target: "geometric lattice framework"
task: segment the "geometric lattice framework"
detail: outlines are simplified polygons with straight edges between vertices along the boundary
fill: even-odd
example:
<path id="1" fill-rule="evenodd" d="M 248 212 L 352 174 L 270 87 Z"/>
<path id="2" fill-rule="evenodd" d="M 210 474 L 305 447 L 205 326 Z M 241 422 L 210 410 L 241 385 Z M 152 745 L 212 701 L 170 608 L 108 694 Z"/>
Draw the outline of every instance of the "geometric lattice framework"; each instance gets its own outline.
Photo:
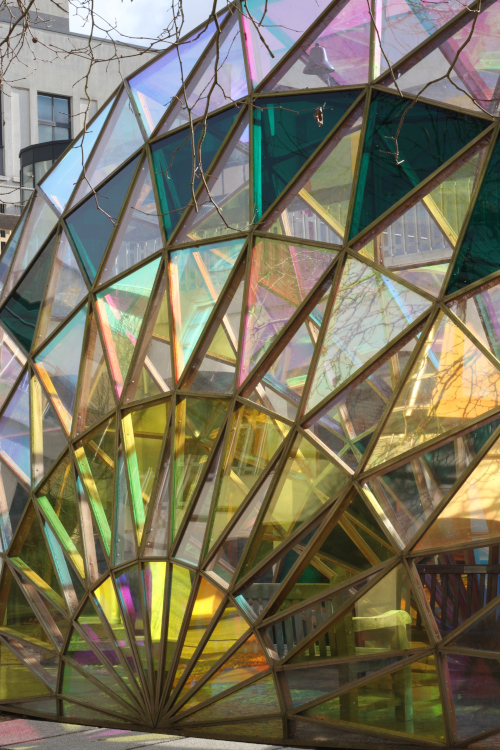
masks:
<path id="1" fill-rule="evenodd" d="M 100 725 L 169 729 L 173 733 L 307 745 L 349 741 L 362 748 L 373 734 L 390 744 L 463 746 L 500 732 L 500 176 L 498 36 L 500 3 L 483 0 L 479 16 L 461 2 L 402 4 L 364 1 L 246 0 L 254 19 L 267 13 L 259 35 L 247 14 L 224 10 L 218 56 L 211 22 L 177 49 L 167 50 L 128 80 L 42 180 L 0 261 L 0 702 L 14 712 Z M 189 107 L 208 185 L 193 171 Z M 180 92 L 179 54 L 186 80 Z M 216 63 L 219 85 L 211 86 Z"/>

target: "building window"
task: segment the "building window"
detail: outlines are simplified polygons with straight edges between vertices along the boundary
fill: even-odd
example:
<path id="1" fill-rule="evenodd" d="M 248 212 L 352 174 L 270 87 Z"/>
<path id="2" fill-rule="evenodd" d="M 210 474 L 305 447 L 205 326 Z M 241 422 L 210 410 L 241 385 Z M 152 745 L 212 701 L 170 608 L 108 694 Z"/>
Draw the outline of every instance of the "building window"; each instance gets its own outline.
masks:
<path id="1" fill-rule="evenodd" d="M 61 140 L 70 140 L 70 116 L 69 99 L 45 94 L 38 94 L 38 117 L 39 143 Z"/>

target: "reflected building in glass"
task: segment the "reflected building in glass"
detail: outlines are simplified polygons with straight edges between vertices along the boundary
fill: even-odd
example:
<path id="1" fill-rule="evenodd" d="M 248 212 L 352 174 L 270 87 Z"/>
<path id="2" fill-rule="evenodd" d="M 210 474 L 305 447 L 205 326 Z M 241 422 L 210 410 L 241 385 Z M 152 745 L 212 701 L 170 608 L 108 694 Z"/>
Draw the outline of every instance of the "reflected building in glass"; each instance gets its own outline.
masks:
<path id="1" fill-rule="evenodd" d="M 500 0 L 466 5 L 460 0 L 439 4 L 316 0 L 314 17 L 304 0 L 245 0 L 241 8 L 230 7 L 127 79 L 43 178 L 0 259 L 0 706 L 10 712 L 87 724 L 286 745 L 464 747 L 500 734 L 500 77 L 498 63 Z"/>

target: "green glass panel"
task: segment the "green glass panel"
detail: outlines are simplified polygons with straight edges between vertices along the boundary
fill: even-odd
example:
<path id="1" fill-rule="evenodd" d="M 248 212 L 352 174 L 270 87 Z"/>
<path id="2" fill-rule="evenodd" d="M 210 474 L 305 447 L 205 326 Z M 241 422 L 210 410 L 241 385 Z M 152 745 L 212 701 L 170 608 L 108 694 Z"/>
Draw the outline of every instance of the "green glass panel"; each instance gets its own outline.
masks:
<path id="1" fill-rule="evenodd" d="M 173 485 L 173 521 L 172 538 L 176 535 L 188 506 L 192 498 L 213 447 L 226 414 L 228 406 L 228 402 L 220 400 L 210 400 L 187 398 L 177 402 L 175 417 L 175 435 Z"/>
<path id="2" fill-rule="evenodd" d="M 83 560 L 84 555 L 82 535 L 79 518 L 76 494 L 69 455 L 66 455 L 47 481 L 42 486 L 38 492 L 37 501 L 58 537 L 60 542 L 82 578 L 86 577 Z"/>
<path id="3" fill-rule="evenodd" d="M 86 436 L 84 440 L 78 443 L 75 452 L 81 475 L 100 533 L 108 554 L 110 550 L 115 469 L 116 443 L 116 421 L 114 416 L 103 425 Z"/>
<path id="4" fill-rule="evenodd" d="M 295 440 L 288 457 L 279 483 L 272 496 L 265 511 L 246 557 L 239 576 L 240 579 L 285 541 L 322 506 L 332 500 L 349 481 L 349 475 L 319 452 L 309 440 L 299 435 Z"/>
<path id="5" fill-rule="evenodd" d="M 174 321 L 176 370 L 179 378 L 195 348 L 213 309 L 236 262 L 245 240 L 240 239 L 227 242 L 176 251 L 170 254 L 171 295 Z"/>
<path id="6" fill-rule="evenodd" d="M 158 475 L 164 435 L 166 429 L 169 404 L 168 402 L 129 413 L 122 418 L 122 428 L 124 444 L 127 460 L 128 475 L 138 542 L 140 544 L 152 491 Z"/>
<path id="7" fill-rule="evenodd" d="M 271 713 L 278 713 L 280 709 L 273 677 L 269 675 L 239 691 L 217 701 L 209 706 L 194 713 L 181 724 L 187 725 L 198 720 L 224 718 L 236 718 L 240 716 Z M 222 690 L 228 689 L 239 682 L 239 671 L 230 665 L 226 674 L 221 676 Z M 250 665 L 249 672 L 258 671 Z M 249 655 L 244 654 L 242 660 L 245 664 L 245 656 Z"/>
<path id="8" fill-rule="evenodd" d="M 31 484 L 30 477 L 30 415 L 29 392 L 29 376 L 27 371 L 7 405 L 0 420 L 0 456 L 15 473 L 19 479 L 29 486 Z"/>
<path id="9" fill-rule="evenodd" d="M 218 661 L 222 659 L 229 650 L 248 630 L 248 625 L 238 609 L 233 604 L 227 604 L 216 626 L 191 669 L 187 679 L 174 704 L 179 704 L 185 696 L 208 672 Z M 198 703 L 206 698 L 199 698 Z"/>
<path id="10" fill-rule="evenodd" d="M 63 674 L 61 691 L 65 696 L 74 698 L 113 712 L 127 715 L 130 709 L 117 702 L 106 693 L 98 688 L 96 684 L 90 680 L 74 667 L 65 662 L 63 666 Z"/>
<path id="11" fill-rule="evenodd" d="M 192 208 L 176 239 L 176 243 L 212 238 L 217 238 L 224 235 L 248 231 L 250 222 L 249 215 L 249 185 L 250 163 L 248 116 L 246 115 L 239 122 L 217 163 L 212 167 L 210 178 L 197 199 L 198 211 Z"/>
<path id="12" fill-rule="evenodd" d="M 350 236 L 356 235 L 442 165 L 482 131 L 486 123 L 469 115 L 439 108 L 419 101 L 409 109 L 410 100 L 382 92 L 374 92 L 370 105 L 353 214 Z M 404 111 L 408 110 L 398 137 L 398 150 L 397 154 L 394 139 Z"/>
<path id="13" fill-rule="evenodd" d="M 9 553 L 11 558 L 16 565 L 24 574 L 33 583 L 64 611 L 66 607 L 65 601 L 61 595 L 61 589 L 39 522 L 34 505 L 30 504 L 26 511 Z"/>
<path id="14" fill-rule="evenodd" d="M 204 635 L 212 620 L 222 603 L 224 596 L 222 592 L 205 579 L 201 579 L 188 624 L 172 685 L 174 689 L 181 679 Z"/>
<path id="15" fill-rule="evenodd" d="M 431 303 L 406 287 L 354 259 L 348 257 L 327 326 L 321 352 L 313 379 L 307 404 L 307 411 L 315 406 L 365 364 L 431 306 Z"/>
<path id="16" fill-rule="evenodd" d="M 253 742 L 260 742 L 267 745 L 272 739 L 278 743 L 283 741 L 283 722 L 281 717 L 272 717 L 265 720 L 258 720 L 254 719 L 248 722 L 242 721 L 238 721 L 236 726 L 234 723 L 224 724 L 198 725 L 190 729 L 190 733 L 194 736 L 207 737 L 214 737 L 218 739 L 237 740 L 244 742 L 249 739 Z"/>
<path id="17" fill-rule="evenodd" d="M 115 408 L 115 401 L 114 388 L 111 382 L 95 315 L 91 313 L 88 317 L 88 330 L 85 348 L 83 356 L 83 365 L 78 403 L 75 413 L 74 431 L 76 435 L 90 427 L 108 413 Z"/>
<path id="18" fill-rule="evenodd" d="M 118 452 L 114 515 L 115 530 L 112 554 L 112 560 L 114 565 L 118 565 L 136 557 L 137 553 L 137 539 L 136 526 L 132 510 L 132 500 L 127 480 L 127 470 L 125 462 L 123 449 L 120 445 Z"/>
<path id="19" fill-rule="evenodd" d="M 225 450 L 223 469 L 217 492 L 216 502 L 210 527 L 209 546 L 212 547 L 226 527 L 278 450 L 290 429 L 288 425 L 250 407 L 244 406 L 233 412 L 230 429 L 230 438 Z"/>
<path id="20" fill-rule="evenodd" d="M 14 637 L 21 637 L 23 641 L 39 645 L 47 649 L 54 649 L 40 622 L 28 602 L 10 569 L 6 566 L 4 571 L 0 596 L 0 631 L 3 635 L 10 634 Z"/>
<path id="21" fill-rule="evenodd" d="M 18 286 L 9 297 L 0 313 L 0 321 L 16 339 L 26 352 L 30 350 L 34 340 L 38 316 L 45 290 L 46 283 L 51 263 L 55 241 L 55 237 L 40 255 Z"/>
<path id="22" fill-rule="evenodd" d="M 75 402 L 85 326 L 87 315 L 87 310 L 84 306 L 43 350 L 36 358 L 35 366 L 41 381 L 50 397 L 59 417 L 67 432 L 71 433 L 73 411 Z"/>
<path id="23" fill-rule="evenodd" d="M 86 170 L 85 175 L 73 200 L 73 204 L 78 202 L 90 191 L 91 187 L 95 188 L 113 172 L 134 152 L 143 145 L 143 137 L 126 90 L 124 90 L 121 95 L 106 126 L 101 135 L 98 146 Z"/>
<path id="24" fill-rule="evenodd" d="M 71 148 L 64 157 L 51 172 L 41 183 L 41 187 L 58 211 L 63 212 L 75 187 L 75 178 L 82 171 L 82 164 L 86 162 L 102 128 L 113 103 L 112 99 L 91 123 L 87 125 L 87 130 L 73 143 Z"/>
<path id="25" fill-rule="evenodd" d="M 97 294 L 97 310 L 102 334 L 108 357 L 111 372 L 115 382 L 116 394 L 120 396 L 137 341 L 158 269 L 161 261 L 157 259 L 147 265 L 116 282 Z"/>
<path id="26" fill-rule="evenodd" d="M 165 587 L 166 583 L 167 563 L 162 561 L 151 562 L 145 563 L 143 569 L 143 583 L 148 614 L 149 630 L 149 636 L 151 648 L 151 656 L 155 674 L 158 672 L 161 643 L 163 618 L 164 604 L 166 592 Z"/>
<path id="27" fill-rule="evenodd" d="M 434 663 L 434 656 L 431 655 L 387 675 L 374 679 L 350 692 L 305 711 L 303 715 L 329 721 L 336 721 L 340 720 L 384 731 L 393 731 L 424 740 L 444 744 L 446 736 L 437 672 Z"/>
<path id="28" fill-rule="evenodd" d="M 8 464 L 0 460 L 0 488 L 2 492 L 2 507 L 0 513 L 0 532 L 2 537 L 4 548 L 7 549 L 17 529 L 18 525 L 29 499 L 29 491 L 19 478 L 17 471 L 13 471 Z"/>
<path id="29" fill-rule="evenodd" d="M 338 255 L 330 250 L 293 245 L 277 240 L 262 239 L 258 241 L 253 249 L 244 328 L 243 349 L 240 366 L 239 383 L 241 384 L 264 354 L 276 341 L 281 331 L 293 316 L 297 309 Z M 316 317 L 316 309 L 310 316 Z"/>
<path id="30" fill-rule="evenodd" d="M 138 157 L 125 167 L 107 183 L 99 189 L 99 194 L 96 205 L 96 199 L 93 194 L 66 219 L 66 224 L 81 262 L 84 267 L 90 281 L 94 281 L 96 275 L 119 214 L 138 162 Z"/>
<path id="31" fill-rule="evenodd" d="M 500 262 L 500 254 L 498 249 L 500 245 L 500 192 L 498 186 L 498 175 L 500 168 L 500 141 L 497 140 L 482 183 L 479 194 L 455 263 L 447 290 L 448 294 L 456 291 L 498 270 Z"/>
<path id="32" fill-rule="evenodd" d="M 169 576 L 169 590 L 170 600 L 168 625 L 165 660 L 165 672 L 170 669 L 178 641 L 181 627 L 187 610 L 187 605 L 191 591 L 195 576 L 194 572 L 174 564 L 171 568 Z"/>
<path id="33" fill-rule="evenodd" d="M 254 110 L 254 127 L 253 131 L 255 168 L 254 173 L 254 212 L 257 220 L 262 216 L 295 176 L 309 158 L 354 102 L 358 95 L 358 91 L 341 91 L 322 95 L 324 126 L 319 128 L 314 115 L 318 105 L 318 98 L 316 94 L 260 99 L 256 100 Z"/>
<path id="34" fill-rule="evenodd" d="M 36 342 L 39 346 L 43 341 L 58 325 L 64 321 L 87 294 L 87 287 L 84 280 L 65 232 L 61 236 L 59 246 L 50 276 L 38 326 Z"/>
<path id="35" fill-rule="evenodd" d="M 51 691 L 48 686 L 41 682 L 25 664 L 18 657 L 14 655 L 4 643 L 0 641 L 0 700 L 4 701 L 7 699 L 13 700 L 28 697 L 51 695 Z"/>
<path id="36" fill-rule="evenodd" d="M 78 575 L 65 554 L 57 536 L 54 533 L 50 525 L 44 520 L 42 526 L 46 541 L 50 551 L 67 605 L 71 614 L 74 614 L 86 592 L 82 580 Z"/>
<path id="37" fill-rule="evenodd" d="M 184 129 L 167 138 L 152 145 L 152 155 L 162 215 L 166 234 L 168 239 L 192 198 L 190 180 L 186 180 L 186 175 L 192 173 L 192 151 L 193 145 L 189 129 Z M 225 112 L 207 119 L 207 128 L 201 151 L 203 168 L 206 170 L 211 163 L 227 135 L 238 113 L 237 108 L 231 108 Z M 194 136 L 196 148 L 198 148 L 202 130 L 199 124 L 195 127 Z M 194 188 L 197 188 L 200 182 L 199 178 L 195 178 Z"/>
<path id="38" fill-rule="evenodd" d="M 71 719 L 75 719 L 82 722 L 86 725 L 91 725 L 95 724 L 104 725 L 108 725 L 112 722 L 118 722 L 119 726 L 126 725 L 133 725 L 135 721 L 126 721 L 123 715 L 119 717 L 90 708 L 84 705 L 61 699 L 61 710 L 64 717 Z"/>

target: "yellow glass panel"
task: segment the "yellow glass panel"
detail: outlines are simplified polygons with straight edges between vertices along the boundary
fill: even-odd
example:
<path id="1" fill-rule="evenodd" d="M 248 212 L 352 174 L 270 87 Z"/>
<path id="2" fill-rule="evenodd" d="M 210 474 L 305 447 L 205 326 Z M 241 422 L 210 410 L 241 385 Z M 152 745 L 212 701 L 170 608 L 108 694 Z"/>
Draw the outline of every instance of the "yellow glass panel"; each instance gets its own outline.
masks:
<path id="1" fill-rule="evenodd" d="M 150 639 L 152 652 L 153 668 L 156 674 L 158 668 L 158 664 L 162 630 L 165 593 L 165 583 L 167 566 L 166 562 L 159 561 L 144 563 L 143 575 L 144 589 L 149 617 Z"/>
<path id="2" fill-rule="evenodd" d="M 440 313 L 416 360 L 371 456 L 367 467 L 375 466 L 483 415 L 500 404 L 500 373 L 457 325 L 445 313 Z"/>
<path id="3" fill-rule="evenodd" d="M 194 573 L 177 565 L 173 565 L 170 578 L 170 599 L 167 642 L 166 647 L 165 670 L 169 670 L 179 637 L 180 630 L 185 616 L 194 577 Z"/>

